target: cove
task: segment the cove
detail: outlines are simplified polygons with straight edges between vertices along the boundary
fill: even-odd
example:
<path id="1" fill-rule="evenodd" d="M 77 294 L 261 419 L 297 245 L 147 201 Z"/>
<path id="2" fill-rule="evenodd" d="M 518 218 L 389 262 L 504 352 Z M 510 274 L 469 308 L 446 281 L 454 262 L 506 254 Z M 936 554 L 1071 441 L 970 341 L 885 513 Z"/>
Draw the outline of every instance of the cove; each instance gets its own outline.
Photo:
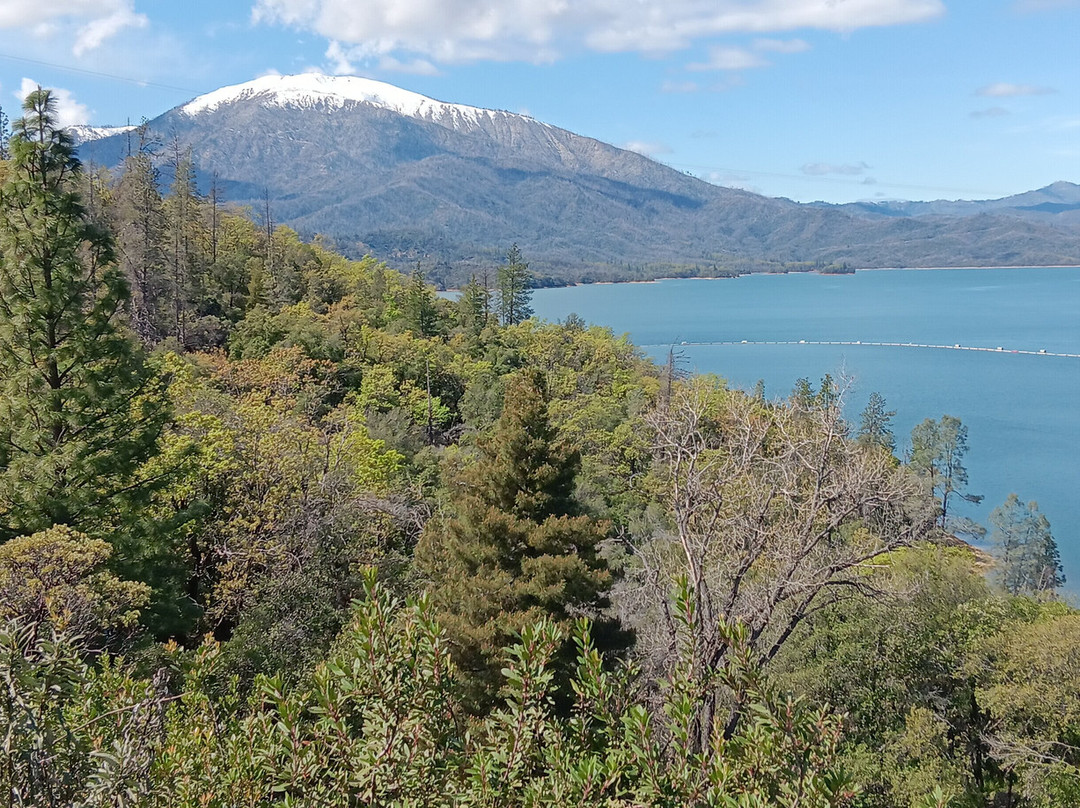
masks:
<path id="1" fill-rule="evenodd" d="M 553 322 L 573 314 L 628 336 L 651 357 L 661 363 L 673 349 L 684 370 L 721 375 L 733 387 L 749 389 L 763 379 L 768 398 L 785 397 L 801 376 L 816 384 L 827 373 L 852 379 L 845 410 L 854 424 L 872 391 L 880 392 L 896 415 L 892 421 L 900 456 L 908 450 L 910 429 L 921 420 L 948 414 L 960 418 L 968 429 L 968 491 L 986 497 L 981 505 L 963 504 L 956 511 L 987 525 L 990 511 L 1014 491 L 1025 501 L 1036 500 L 1050 522 L 1061 553 L 1070 592 L 1080 591 L 1080 423 L 1080 268 L 1014 268 L 1006 269 L 876 270 L 840 276 L 810 274 L 753 275 L 721 280 L 677 280 L 536 290 L 532 302 L 536 316 Z"/>

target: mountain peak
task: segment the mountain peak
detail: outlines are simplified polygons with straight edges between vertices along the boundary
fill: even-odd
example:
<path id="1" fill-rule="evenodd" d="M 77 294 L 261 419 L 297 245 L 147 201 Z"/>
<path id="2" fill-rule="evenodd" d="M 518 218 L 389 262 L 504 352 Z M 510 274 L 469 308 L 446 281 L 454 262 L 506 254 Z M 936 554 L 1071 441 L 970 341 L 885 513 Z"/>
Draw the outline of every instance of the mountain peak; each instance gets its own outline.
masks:
<path id="1" fill-rule="evenodd" d="M 458 128 L 477 125 L 482 119 L 491 119 L 502 116 L 521 117 L 511 113 L 443 102 L 380 81 L 354 76 L 331 76 L 319 73 L 304 73 L 293 75 L 267 75 L 246 83 L 225 87 L 195 98 L 179 110 L 190 117 L 234 103 L 254 100 L 266 107 L 327 108 L 336 109 L 356 104 L 364 104 L 389 110 L 404 115 Z"/>

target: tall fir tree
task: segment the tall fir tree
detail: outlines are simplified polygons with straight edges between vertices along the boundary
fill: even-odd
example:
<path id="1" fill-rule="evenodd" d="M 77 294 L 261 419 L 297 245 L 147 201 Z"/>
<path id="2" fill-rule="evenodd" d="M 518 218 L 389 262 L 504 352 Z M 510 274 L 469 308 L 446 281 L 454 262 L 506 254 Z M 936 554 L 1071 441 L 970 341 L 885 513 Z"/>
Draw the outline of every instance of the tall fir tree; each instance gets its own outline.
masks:
<path id="1" fill-rule="evenodd" d="M 457 303 L 458 319 L 464 332 L 474 344 L 478 343 L 484 330 L 489 325 L 490 291 L 480 283 L 476 275 L 471 275 L 469 281 L 461 290 Z"/>
<path id="2" fill-rule="evenodd" d="M 501 679 L 500 649 L 525 627 L 546 616 L 567 627 L 575 616 L 598 613 L 607 603 L 604 593 L 611 585 L 611 573 L 598 550 L 608 526 L 582 513 L 573 493 L 581 456 L 562 442 L 549 419 L 546 389 L 541 373 L 527 370 L 512 377 L 507 386 L 503 413 L 492 435 L 480 443 L 480 458 L 466 470 L 456 486 L 452 519 L 431 522 L 417 550 L 419 565 L 429 579 L 433 603 L 452 640 L 456 660 L 477 711 L 485 710 L 496 696 Z M 613 621 L 600 621 L 598 634 L 614 646 L 621 636 Z"/>
<path id="3" fill-rule="evenodd" d="M 895 450 L 895 438 L 891 428 L 896 411 L 887 410 L 885 398 L 879 392 L 872 392 L 867 404 L 860 416 L 860 424 L 857 434 L 857 442 L 863 446 L 880 448 L 892 454 Z"/>
<path id="4" fill-rule="evenodd" d="M 158 173 L 154 163 L 148 126 L 144 123 L 136 131 L 138 139 L 137 147 L 126 157 L 113 199 L 111 221 L 117 244 L 119 262 L 132 291 L 129 307 L 132 326 L 145 345 L 150 346 L 158 342 L 167 329 L 162 319 L 162 304 L 167 296 L 165 246 L 167 224 L 163 200 L 158 185 Z"/>
<path id="5" fill-rule="evenodd" d="M 503 325 L 514 325 L 531 317 L 533 312 L 531 306 L 532 293 L 531 288 L 531 274 L 519 248 L 515 243 L 508 252 L 504 263 L 499 266 L 497 276 L 497 301 L 500 320 Z"/>
<path id="6" fill-rule="evenodd" d="M 426 281 L 424 273 L 418 261 L 406 287 L 403 311 L 407 325 L 413 332 L 422 337 L 431 337 L 437 335 L 440 329 L 439 315 L 434 290 Z"/>
<path id="7" fill-rule="evenodd" d="M 165 201 L 170 239 L 170 335 L 176 338 L 181 345 L 187 346 L 189 325 L 197 315 L 196 307 L 205 287 L 200 246 L 203 237 L 203 226 L 201 206 L 190 149 L 183 152 L 175 139 L 172 147 L 173 183 Z"/>
<path id="8" fill-rule="evenodd" d="M 107 234 L 91 224 L 74 186 L 80 169 L 69 135 L 56 124 L 54 96 L 39 87 L 24 102 L 25 117 L 14 123 L 9 173 L 0 191 L 0 541 L 63 523 L 96 533 L 129 506 L 120 504 L 143 491 L 136 470 L 151 454 L 167 417 L 154 376 L 120 323 L 129 289 L 114 264 L 113 244 Z"/>

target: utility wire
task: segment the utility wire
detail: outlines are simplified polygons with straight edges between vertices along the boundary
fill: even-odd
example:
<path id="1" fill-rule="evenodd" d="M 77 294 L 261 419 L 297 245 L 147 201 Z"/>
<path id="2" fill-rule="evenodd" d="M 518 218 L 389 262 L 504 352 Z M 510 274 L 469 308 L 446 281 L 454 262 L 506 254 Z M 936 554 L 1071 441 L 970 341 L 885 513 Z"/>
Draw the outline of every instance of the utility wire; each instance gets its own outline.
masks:
<path id="1" fill-rule="evenodd" d="M 161 83 L 80 68 L 39 60 L 0 53 L 0 58 L 8 60 L 41 66 L 67 72 L 114 80 L 142 87 L 152 87 L 195 95 L 199 94 L 203 91 Z"/>

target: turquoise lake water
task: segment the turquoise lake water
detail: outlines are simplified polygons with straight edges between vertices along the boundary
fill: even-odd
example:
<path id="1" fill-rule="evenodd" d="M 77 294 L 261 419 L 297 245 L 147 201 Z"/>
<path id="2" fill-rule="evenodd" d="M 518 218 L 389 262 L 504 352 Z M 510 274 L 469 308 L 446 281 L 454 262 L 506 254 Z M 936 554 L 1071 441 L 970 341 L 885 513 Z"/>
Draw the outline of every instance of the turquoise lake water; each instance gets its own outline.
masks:
<path id="1" fill-rule="evenodd" d="M 575 312 L 586 320 L 626 334 L 652 358 L 664 362 L 671 347 L 681 354 L 684 369 L 721 375 L 734 387 L 749 389 L 762 378 L 769 398 L 787 396 L 798 377 L 808 377 L 815 385 L 825 373 L 854 378 L 846 410 L 854 423 L 872 391 L 880 392 L 896 415 L 893 420 L 900 455 L 908 448 L 910 428 L 925 418 L 947 414 L 960 418 L 968 429 L 969 492 L 986 496 L 982 505 L 961 504 L 956 511 L 987 525 L 988 513 L 1014 491 L 1025 501 L 1037 500 L 1058 541 L 1071 593 L 1080 588 L 1080 358 L 1019 354 L 1014 351 L 1080 354 L 1080 269 L 1026 268 L 1022 269 L 876 270 L 835 277 L 812 274 L 753 275 L 723 280 L 676 280 L 647 284 L 593 285 L 535 291 L 533 301 L 536 316 L 553 322 Z M 932 348 L 797 344 L 800 340 L 955 345 L 992 348 L 987 352 Z M 795 342 L 787 345 L 756 345 L 765 341 Z M 732 345 L 692 345 L 707 342 L 736 342 Z"/>

